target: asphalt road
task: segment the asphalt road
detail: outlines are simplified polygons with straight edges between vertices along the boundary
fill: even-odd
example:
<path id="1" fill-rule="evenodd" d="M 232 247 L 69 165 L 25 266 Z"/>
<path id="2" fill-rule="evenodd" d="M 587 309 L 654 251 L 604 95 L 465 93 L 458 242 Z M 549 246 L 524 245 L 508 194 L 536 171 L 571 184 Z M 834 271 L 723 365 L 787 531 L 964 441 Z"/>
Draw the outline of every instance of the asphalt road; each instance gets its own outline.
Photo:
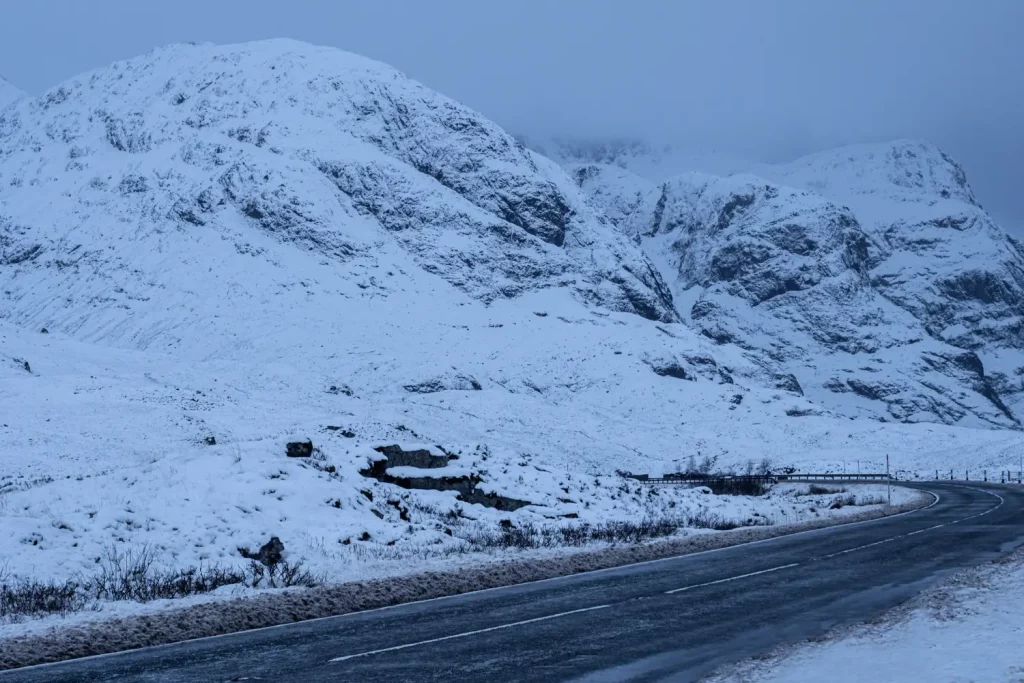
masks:
<path id="1" fill-rule="evenodd" d="M 720 665 L 750 657 L 778 645 L 814 637 L 834 626 L 871 620 L 951 572 L 997 558 L 1024 544 L 1024 489 L 976 484 L 960 485 L 938 483 L 917 486 L 939 496 L 930 508 L 875 521 L 827 528 L 724 549 L 553 580 L 220 637 L 1 673 L 0 683 L 51 681 L 361 681 L 686 681 L 698 679 Z"/>

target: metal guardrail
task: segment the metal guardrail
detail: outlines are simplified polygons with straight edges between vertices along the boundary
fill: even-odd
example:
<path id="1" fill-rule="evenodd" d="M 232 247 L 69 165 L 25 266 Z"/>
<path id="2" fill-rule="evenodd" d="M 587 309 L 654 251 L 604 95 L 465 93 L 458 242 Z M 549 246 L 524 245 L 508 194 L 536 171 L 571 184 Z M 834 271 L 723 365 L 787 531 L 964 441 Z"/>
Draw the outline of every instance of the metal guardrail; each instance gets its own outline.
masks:
<path id="1" fill-rule="evenodd" d="M 775 484 L 781 482 L 803 483 L 826 482 L 872 482 L 927 481 L 929 480 L 904 471 L 894 473 L 890 476 L 883 473 L 800 473 L 761 475 L 687 475 L 671 474 L 656 478 L 645 474 L 620 473 L 625 477 L 643 484 L 662 485 L 683 485 L 696 486 L 718 484 L 723 482 Z M 1016 471 L 1008 471 L 990 472 L 986 470 L 979 471 L 947 472 L 936 471 L 935 478 L 931 481 L 965 481 L 1024 484 L 1024 472 Z M 965 477 L 958 477 L 962 473 Z"/>
<path id="2" fill-rule="evenodd" d="M 696 486 L 716 484 L 725 482 L 775 484 L 781 482 L 817 482 L 838 481 L 885 482 L 891 479 L 884 473 L 851 474 L 833 473 L 792 473 L 790 474 L 753 475 L 675 475 L 671 474 L 660 477 L 651 477 L 645 474 L 626 474 L 625 476 L 644 484 L 661 485 L 683 485 Z"/>
<path id="3" fill-rule="evenodd" d="M 777 475 L 778 481 L 799 482 L 838 481 L 866 481 L 870 482 L 895 480 L 895 477 L 891 477 L 884 473 L 849 474 L 843 473 L 796 473 L 788 475 Z"/>

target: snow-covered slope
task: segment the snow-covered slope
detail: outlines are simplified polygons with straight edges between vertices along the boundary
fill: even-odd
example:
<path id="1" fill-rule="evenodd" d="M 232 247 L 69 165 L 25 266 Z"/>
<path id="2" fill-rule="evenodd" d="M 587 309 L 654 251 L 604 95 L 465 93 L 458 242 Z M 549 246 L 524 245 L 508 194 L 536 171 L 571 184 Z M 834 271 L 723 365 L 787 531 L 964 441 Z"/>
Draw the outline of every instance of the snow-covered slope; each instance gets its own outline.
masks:
<path id="1" fill-rule="evenodd" d="M 238 331 L 233 316 L 203 315 L 206 306 L 263 309 L 261 286 L 281 293 L 270 273 L 301 284 L 304 301 L 324 291 L 318 270 L 346 280 L 344 289 L 379 293 L 419 287 L 424 271 L 444 279 L 472 297 L 486 302 L 548 287 L 567 287 L 585 301 L 667 322 L 676 318 L 669 296 L 642 253 L 587 204 L 560 167 L 527 150 L 485 118 L 378 63 L 354 55 L 286 40 L 243 46 L 174 46 L 77 78 L 37 98 L 22 101 L 0 116 L 2 262 L 11 318 L 34 326 L 47 325 L 111 343 L 179 343 L 185 330 L 208 328 L 203 347 Z M 421 275 L 409 274 L 408 257 Z M 294 260 L 313 262 L 296 269 Z"/>
<path id="2" fill-rule="evenodd" d="M 645 248 L 672 286 L 679 311 L 706 336 L 760 353 L 797 378 L 805 392 L 823 405 L 847 414 L 878 414 L 898 419 L 958 422 L 966 417 L 999 426 L 1016 426 L 1017 368 L 1021 366 L 1019 329 L 1024 302 L 1024 263 L 1017 242 L 996 226 L 977 204 L 960 167 L 933 146 L 900 141 L 892 144 L 849 148 L 802 159 L 787 166 L 759 166 L 756 175 L 712 176 L 685 173 L 654 184 L 625 170 L 630 155 L 615 157 L 615 164 L 572 164 L 567 167 L 579 184 L 620 225 L 645 238 Z"/>

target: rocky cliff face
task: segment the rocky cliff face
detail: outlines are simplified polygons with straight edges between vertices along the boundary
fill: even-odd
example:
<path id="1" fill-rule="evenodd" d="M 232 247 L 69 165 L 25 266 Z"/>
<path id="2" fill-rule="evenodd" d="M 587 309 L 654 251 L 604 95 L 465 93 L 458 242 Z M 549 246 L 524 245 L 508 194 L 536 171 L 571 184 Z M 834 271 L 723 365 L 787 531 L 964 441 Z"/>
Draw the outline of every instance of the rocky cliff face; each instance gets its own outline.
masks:
<path id="1" fill-rule="evenodd" d="M 760 167 L 757 175 L 719 177 L 690 173 L 652 184 L 617 166 L 576 164 L 569 167 L 571 174 L 618 225 L 638 236 L 671 285 L 679 310 L 695 329 L 721 344 L 737 344 L 767 369 L 795 376 L 806 394 L 837 411 L 909 421 L 978 419 L 987 424 L 1015 426 L 1013 375 L 1001 367 L 1014 361 L 1016 325 L 1020 319 L 1021 264 L 1016 241 L 1003 233 L 979 208 L 960 168 L 933 147 L 901 142 L 886 147 L 840 150 L 782 167 Z M 982 361 L 993 346 L 999 360 Z"/>
<path id="2" fill-rule="evenodd" d="M 676 316 L 668 291 L 641 251 L 594 210 L 561 168 L 527 149 L 481 115 L 422 86 L 384 65 L 350 54 L 289 41 L 272 41 L 242 46 L 176 45 L 78 77 L 36 98 L 24 99 L 0 113 L 0 280 L 48 283 L 32 291 L 7 285 L 9 316 L 22 323 L 42 319 L 101 336 L 118 329 L 143 346 L 170 333 L 168 325 L 154 322 L 139 332 L 139 314 L 171 305 L 188 310 L 192 296 L 242 301 L 252 292 L 239 260 L 281 266 L 278 245 L 302 250 L 386 295 L 383 276 L 396 288 L 416 286 L 407 271 L 367 276 L 394 247 L 412 258 L 418 269 L 444 280 L 472 298 L 489 302 L 539 290 L 565 288 L 590 304 L 668 322 Z M 204 291 L 194 291 L 195 274 L 176 280 L 190 268 L 169 269 L 170 261 L 202 266 Z M 214 243 L 225 268 L 212 268 L 205 262 Z M 194 293 L 170 302 L 169 291 Z M 83 304 L 97 310 L 82 317 Z"/>

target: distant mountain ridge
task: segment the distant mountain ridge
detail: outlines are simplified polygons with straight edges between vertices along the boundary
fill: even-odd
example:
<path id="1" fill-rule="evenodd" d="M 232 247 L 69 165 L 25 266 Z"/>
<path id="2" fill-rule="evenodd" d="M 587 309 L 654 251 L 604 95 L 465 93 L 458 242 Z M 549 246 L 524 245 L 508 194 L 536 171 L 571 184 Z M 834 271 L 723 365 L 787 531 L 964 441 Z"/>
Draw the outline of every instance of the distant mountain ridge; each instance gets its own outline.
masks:
<path id="1" fill-rule="evenodd" d="M 807 380 L 805 390 L 827 405 L 837 403 L 827 393 L 857 395 L 863 404 L 885 406 L 885 414 L 901 420 L 922 418 L 955 421 L 969 412 L 993 424 L 1018 425 L 1015 409 L 1024 367 L 1022 324 L 1024 317 L 1024 253 L 1018 241 L 998 227 L 979 206 L 960 165 L 930 144 L 904 140 L 883 144 L 853 146 L 812 155 L 784 165 L 752 164 L 749 173 L 725 178 L 689 173 L 653 182 L 630 173 L 629 166 L 653 167 L 637 159 L 639 147 L 627 146 L 614 155 L 601 148 L 596 157 L 613 163 L 566 163 L 574 178 L 620 227 L 643 238 L 645 247 L 671 286 L 682 315 L 707 336 L 760 352 Z M 862 354 L 871 354 L 901 378 L 857 371 Z M 935 372 L 951 380 L 939 383 Z"/>

